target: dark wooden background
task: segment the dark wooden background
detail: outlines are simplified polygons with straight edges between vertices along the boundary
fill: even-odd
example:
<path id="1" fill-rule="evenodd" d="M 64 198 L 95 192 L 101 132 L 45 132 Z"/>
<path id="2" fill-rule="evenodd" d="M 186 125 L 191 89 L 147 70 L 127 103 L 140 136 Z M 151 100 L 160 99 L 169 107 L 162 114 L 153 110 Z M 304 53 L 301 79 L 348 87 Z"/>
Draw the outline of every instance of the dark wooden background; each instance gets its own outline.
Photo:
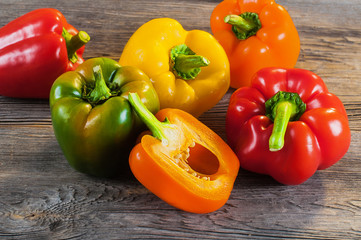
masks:
<path id="1" fill-rule="evenodd" d="M 296 67 L 309 69 L 322 77 L 331 91 L 340 97 L 346 108 L 352 133 L 352 141 L 349 151 L 338 163 L 326 170 L 320 171 L 303 184 L 296 186 L 284 186 L 267 177 L 240 170 L 231 196 L 226 205 L 216 212 L 202 215 L 187 213 L 169 206 L 147 190 L 129 174 L 112 180 L 93 178 L 77 172 L 68 165 L 53 134 L 48 101 L 44 100 L 28 100 L 0 97 L 0 238 L 9 239 L 130 239 L 134 238 L 201 239 L 282 239 L 361 239 L 361 164 L 360 160 L 361 122 L 361 32 L 360 24 L 361 0 L 278 0 L 289 11 L 299 32 L 301 40 L 301 53 Z M 87 31 L 93 40 L 86 47 L 85 58 L 105 56 L 118 60 L 125 44 L 133 32 L 146 21 L 160 17 L 171 17 L 177 19 L 187 30 L 200 29 L 210 32 L 209 20 L 212 10 L 220 1 L 210 0 L 154 0 L 106 0 L 102 1 L 68 0 L 0 0 L 0 28 L 11 20 L 36 8 L 51 7 L 59 9 L 76 28 Z M 200 117 L 203 122 L 225 139 L 224 125 L 227 106 L 231 89 L 215 107 Z"/>

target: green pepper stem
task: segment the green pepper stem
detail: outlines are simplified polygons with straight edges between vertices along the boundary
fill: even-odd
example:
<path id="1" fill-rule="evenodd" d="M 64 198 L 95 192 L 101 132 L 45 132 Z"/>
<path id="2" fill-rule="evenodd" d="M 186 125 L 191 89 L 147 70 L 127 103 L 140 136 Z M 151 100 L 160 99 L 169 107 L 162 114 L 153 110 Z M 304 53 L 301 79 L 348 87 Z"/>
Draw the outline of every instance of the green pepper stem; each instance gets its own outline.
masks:
<path id="1" fill-rule="evenodd" d="M 64 27 L 62 35 L 64 38 L 66 42 L 66 44 L 69 62 L 70 60 L 72 63 L 76 63 L 78 60 L 78 55 L 77 57 L 76 51 L 78 50 L 88 42 L 89 42 L 90 38 L 90 37 L 87 33 L 83 31 L 79 31 L 76 35 L 71 35 Z"/>
<path id="2" fill-rule="evenodd" d="M 261 27 L 261 23 L 260 21 L 257 13 L 247 12 L 244 13 L 240 15 L 228 15 L 224 18 L 224 22 L 232 25 L 232 29 L 238 39 L 243 40 L 244 40 L 251 36 L 256 34 L 257 32 Z"/>
<path id="3" fill-rule="evenodd" d="M 290 119 L 292 115 L 296 113 L 294 109 L 295 109 L 294 105 L 290 102 L 285 101 L 278 104 L 275 110 L 276 110 L 276 115 L 274 120 L 274 124 L 272 133 L 269 139 L 269 150 L 272 151 L 277 151 L 282 149 L 284 145 L 284 139 L 287 127 Z"/>
<path id="4" fill-rule="evenodd" d="M 164 122 L 160 122 L 147 108 L 143 103 L 137 93 L 129 93 L 128 98 L 129 101 L 132 106 L 139 117 L 145 124 L 149 129 L 152 132 L 153 136 L 161 141 L 166 145 L 168 145 L 170 139 L 168 138 L 167 131 L 173 128 L 175 126 L 168 121 L 167 117 Z"/>
<path id="5" fill-rule="evenodd" d="M 93 90 L 90 93 L 88 97 L 88 101 L 91 103 L 95 104 L 101 101 L 108 99 L 111 95 L 110 89 L 107 86 L 102 73 L 101 67 L 98 65 L 93 68 L 95 80 L 95 86 Z"/>

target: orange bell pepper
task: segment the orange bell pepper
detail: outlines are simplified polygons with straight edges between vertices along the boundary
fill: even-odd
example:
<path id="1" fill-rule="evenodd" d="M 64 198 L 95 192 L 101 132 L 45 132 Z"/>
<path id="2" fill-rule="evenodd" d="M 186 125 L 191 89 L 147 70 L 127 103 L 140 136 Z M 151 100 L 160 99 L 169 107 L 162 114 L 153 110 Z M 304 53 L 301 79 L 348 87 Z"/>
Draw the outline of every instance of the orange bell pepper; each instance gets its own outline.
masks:
<path id="1" fill-rule="evenodd" d="M 145 135 L 141 138 L 141 142 L 134 147 L 129 157 L 130 167 L 134 175 L 143 185 L 160 198 L 169 204 L 185 211 L 196 213 L 207 213 L 217 210 L 226 203 L 231 193 L 239 168 L 239 162 L 235 154 L 230 148 L 220 137 L 190 114 L 178 109 L 162 109 L 154 117 L 141 102 L 137 94 L 130 93 L 128 99 L 139 116 L 152 132 L 153 136 Z"/>
<path id="2" fill-rule="evenodd" d="M 283 6 L 278 4 L 273 0 L 225 0 L 216 6 L 211 15 L 211 29 L 214 36 L 224 48 L 230 61 L 231 87 L 236 88 L 250 85 L 252 76 L 259 70 L 266 67 L 276 67 L 291 68 L 295 66 L 300 52 L 300 39 L 296 28 L 290 16 Z"/>

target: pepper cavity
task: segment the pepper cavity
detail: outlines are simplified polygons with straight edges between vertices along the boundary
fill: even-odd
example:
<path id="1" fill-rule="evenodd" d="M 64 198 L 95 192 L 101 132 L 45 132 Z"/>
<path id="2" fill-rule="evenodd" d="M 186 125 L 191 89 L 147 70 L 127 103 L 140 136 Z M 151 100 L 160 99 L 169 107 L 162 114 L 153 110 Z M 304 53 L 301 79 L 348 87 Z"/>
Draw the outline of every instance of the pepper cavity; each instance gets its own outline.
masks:
<path id="1" fill-rule="evenodd" d="M 219 167 L 219 163 L 215 155 L 208 149 L 200 144 L 196 143 L 197 142 L 192 141 L 190 145 L 184 150 L 182 150 L 173 155 L 172 160 L 175 164 L 191 175 L 199 179 L 210 181 L 212 174 L 216 173 Z M 203 153 L 205 157 L 200 157 L 197 153 L 200 149 Z"/>
<path id="2" fill-rule="evenodd" d="M 201 178 L 201 176 L 191 168 L 188 163 L 188 159 L 190 155 L 190 147 L 192 146 L 189 146 L 189 147 L 179 153 L 175 154 L 172 159 L 178 166 L 193 176 L 199 178 Z M 193 141 L 192 145 L 194 146 L 195 144 Z"/>

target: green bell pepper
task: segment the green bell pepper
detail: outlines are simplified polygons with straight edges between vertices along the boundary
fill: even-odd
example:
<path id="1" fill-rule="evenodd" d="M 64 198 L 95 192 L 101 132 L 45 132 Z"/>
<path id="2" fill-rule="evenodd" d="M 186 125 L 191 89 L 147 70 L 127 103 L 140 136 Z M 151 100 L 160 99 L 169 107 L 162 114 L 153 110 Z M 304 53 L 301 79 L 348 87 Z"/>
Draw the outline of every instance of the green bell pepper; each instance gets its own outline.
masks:
<path id="1" fill-rule="evenodd" d="M 156 113 L 159 109 L 159 100 L 150 80 L 142 71 L 135 67 L 129 66 L 121 66 L 114 60 L 107 58 L 93 58 L 84 62 L 74 71 L 66 72 L 55 81 L 50 91 L 50 105 L 53 128 L 57 140 L 68 162 L 74 169 L 91 175 L 103 177 L 112 177 L 129 169 L 128 160 L 129 154 L 139 134 L 145 127 L 132 108 L 127 99 L 129 92 L 135 92 L 139 94 L 143 102 L 151 112 Z"/>

